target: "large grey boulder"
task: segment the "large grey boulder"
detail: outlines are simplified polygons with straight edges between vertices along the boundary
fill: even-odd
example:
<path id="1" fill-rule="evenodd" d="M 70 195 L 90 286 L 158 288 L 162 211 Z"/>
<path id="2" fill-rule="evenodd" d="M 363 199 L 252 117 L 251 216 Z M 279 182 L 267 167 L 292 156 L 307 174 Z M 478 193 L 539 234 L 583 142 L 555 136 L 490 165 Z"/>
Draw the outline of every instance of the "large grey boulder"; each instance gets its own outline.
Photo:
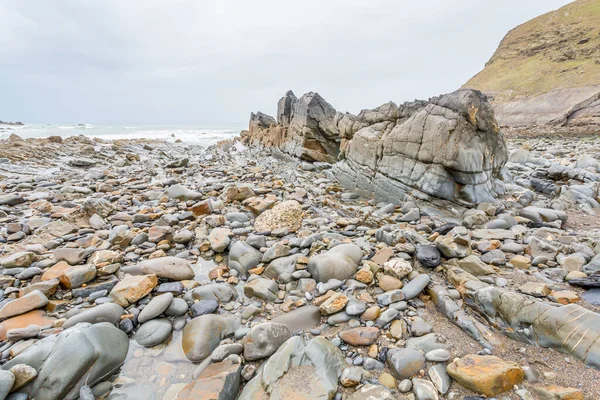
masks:
<path id="1" fill-rule="evenodd" d="M 162 194 L 170 199 L 175 199 L 183 201 L 194 200 L 198 200 L 202 198 L 202 194 L 194 191 L 180 184 L 176 184 L 169 187 L 169 188 Z"/>
<path id="2" fill-rule="evenodd" d="M 409 347 L 404 348 L 398 348 L 390 350 L 387 357 L 387 363 L 394 376 L 399 379 L 406 379 L 416 375 L 425 364 L 425 358 L 423 352 L 419 350 Z"/>
<path id="3" fill-rule="evenodd" d="M 18 364 L 25 364 L 38 371 L 38 376 L 29 384 L 20 390 L 33 398 L 46 400 L 75 399 L 79 397 L 79 391 L 82 386 L 87 385 L 92 386 L 106 379 L 120 367 L 126 358 L 129 346 L 129 340 L 126 334 L 108 323 L 101 323 L 92 325 L 81 324 L 66 330 L 57 335 L 49 336 L 39 341 L 2 366 L 5 371 Z"/>
<path id="4" fill-rule="evenodd" d="M 321 314 L 318 306 L 311 305 L 307 305 L 276 317 L 271 320 L 273 322 L 287 325 L 292 332 L 299 330 L 306 330 L 318 326 L 321 319 Z"/>
<path id="5" fill-rule="evenodd" d="M 485 95 L 478 91 L 470 90 L 459 90 L 446 95 L 430 99 L 429 103 L 404 120 L 397 120 L 395 125 L 373 125 L 364 128 L 355 133 L 344 154 L 345 160 L 335 165 L 334 173 L 344 185 L 389 201 L 411 197 L 426 198 L 435 197 L 453 201 L 463 200 L 471 203 L 493 201 L 495 194 L 495 179 L 499 177 L 508 156 L 504 137 L 499 131 L 492 109 Z"/>
<path id="6" fill-rule="evenodd" d="M 166 319 L 153 319 L 141 325 L 134 336 L 135 341 L 142 346 L 147 347 L 152 347 L 162 343 L 168 338 L 172 330 L 172 325 L 170 321 Z"/>
<path id="7" fill-rule="evenodd" d="M 298 258 L 303 255 L 297 254 L 292 255 L 278 258 L 270 262 L 270 264 L 264 269 L 263 275 L 268 278 L 277 280 L 278 282 L 285 283 L 289 283 L 293 281 L 292 275 L 296 270 L 296 263 Z"/>
<path id="8" fill-rule="evenodd" d="M 248 281 L 248 282 L 244 287 L 244 292 L 247 296 L 251 296 L 256 297 L 262 300 L 269 301 L 275 301 L 277 298 L 277 294 L 279 290 L 276 282 L 272 280 L 253 275 L 253 279 Z"/>
<path id="9" fill-rule="evenodd" d="M 262 359 L 270 356 L 276 352 L 282 344 L 288 340 L 291 336 L 291 331 L 288 326 L 283 324 L 270 322 L 265 322 L 253 327 L 244 338 L 244 357 L 246 360 L 253 361 Z"/>
<path id="10" fill-rule="evenodd" d="M 11 371 L 0 370 L 0 399 L 5 399 L 10 392 L 15 382 L 15 377 Z"/>
<path id="11" fill-rule="evenodd" d="M 138 316 L 138 322 L 143 323 L 157 317 L 163 313 L 170 306 L 174 296 L 172 293 L 164 293 L 164 294 L 154 297 L 143 309 Z"/>
<path id="12" fill-rule="evenodd" d="M 220 341 L 226 337 L 230 336 L 240 327 L 240 322 L 238 318 L 231 316 L 223 316 L 211 314 L 206 314 L 193 319 L 189 321 L 183 330 L 182 345 L 185 356 L 192 362 L 198 362 L 203 360 L 211 354 L 213 350 L 217 347 Z"/>
<path id="13" fill-rule="evenodd" d="M 358 264 L 362 258 L 362 250 L 356 244 L 341 244 L 324 253 L 311 257 L 308 264 L 308 269 L 314 279 L 318 282 L 326 282 L 331 279 L 346 280 L 351 278 L 357 271 Z"/>
<path id="14" fill-rule="evenodd" d="M 243 241 L 236 241 L 231 247 L 229 253 L 229 268 L 237 271 L 241 276 L 245 276 L 248 274 L 248 270 L 255 268 L 261 261 L 262 257 L 262 253 Z"/>

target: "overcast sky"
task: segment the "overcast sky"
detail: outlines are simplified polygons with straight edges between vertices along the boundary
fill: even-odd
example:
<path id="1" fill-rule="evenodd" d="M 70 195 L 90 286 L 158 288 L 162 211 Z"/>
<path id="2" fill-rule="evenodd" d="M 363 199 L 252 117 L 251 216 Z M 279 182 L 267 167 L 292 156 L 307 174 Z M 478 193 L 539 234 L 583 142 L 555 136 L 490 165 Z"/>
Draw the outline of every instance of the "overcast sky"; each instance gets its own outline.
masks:
<path id="1" fill-rule="evenodd" d="M 562 0 L 305 0 L 299 1 L 277 0 L 47 0 L 1 0 L 0 5 L 0 120 L 58 123 L 246 123 L 250 111 L 259 110 L 275 115 L 277 100 L 290 88 L 298 95 L 308 91 L 317 91 L 338 110 L 356 113 L 363 108 L 371 108 L 391 100 L 398 103 L 416 98 L 425 98 L 456 89 L 482 68 L 508 29 L 569 2 Z"/>

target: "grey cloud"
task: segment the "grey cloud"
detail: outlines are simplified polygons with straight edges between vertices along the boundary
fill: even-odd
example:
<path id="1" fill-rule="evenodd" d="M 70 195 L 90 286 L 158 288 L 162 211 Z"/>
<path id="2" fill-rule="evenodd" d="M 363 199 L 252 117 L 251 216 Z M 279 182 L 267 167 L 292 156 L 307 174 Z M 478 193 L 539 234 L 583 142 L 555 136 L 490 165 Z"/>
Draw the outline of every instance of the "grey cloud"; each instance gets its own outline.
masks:
<path id="1" fill-rule="evenodd" d="M 372 1 L 352 0 L 305 0 L 301 2 L 266 0 L 191 0 L 165 1 L 147 0 L 33 1 L 3 0 L 0 6 L 0 118 L 36 122 L 245 123 L 250 111 L 259 109 L 273 114 L 276 100 L 289 88 L 301 93 L 311 90 L 318 91 L 338 109 L 354 112 L 392 100 L 397 102 L 430 96 L 454 90 L 481 69 L 507 31 L 528 19 L 566 4 L 564 0 L 497 1 L 487 0 Z"/>

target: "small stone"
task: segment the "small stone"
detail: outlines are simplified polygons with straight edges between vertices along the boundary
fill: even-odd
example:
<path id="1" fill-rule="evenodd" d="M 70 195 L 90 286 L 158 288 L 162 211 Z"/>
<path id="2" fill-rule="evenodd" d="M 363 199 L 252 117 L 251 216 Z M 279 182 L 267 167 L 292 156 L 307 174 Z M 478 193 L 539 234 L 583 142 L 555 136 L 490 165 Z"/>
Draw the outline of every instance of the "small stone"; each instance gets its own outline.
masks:
<path id="1" fill-rule="evenodd" d="M 538 282 L 527 282 L 519 287 L 519 291 L 526 294 L 536 297 L 544 297 L 550 294 L 551 291 L 546 284 Z"/>
<path id="2" fill-rule="evenodd" d="M 150 275 L 145 275 L 129 276 L 120 281 L 111 291 L 109 295 L 114 302 L 124 307 L 136 302 L 143 297 L 150 293 L 153 288 L 157 285 L 158 281 L 156 275 L 152 274 Z"/>
<path id="3" fill-rule="evenodd" d="M 373 344 L 379 338 L 380 332 L 378 328 L 374 327 L 359 327 L 350 329 L 340 332 L 340 338 L 345 342 L 353 346 L 367 346 Z"/>
<path id="4" fill-rule="evenodd" d="M 518 269 L 528 269 L 532 266 L 532 261 L 527 257 L 521 255 L 517 255 L 510 259 L 510 262 L 513 266 L 514 267 Z"/>
<path id="5" fill-rule="evenodd" d="M 37 377 L 38 373 L 35 368 L 25 364 L 17 364 L 10 368 L 10 372 L 14 375 L 15 379 L 12 389 L 13 392 L 16 391 L 26 385 Z"/>
<path id="6" fill-rule="evenodd" d="M 334 314 L 344 309 L 349 300 L 346 295 L 342 294 L 343 293 L 336 292 L 333 296 L 329 297 L 319 308 L 322 315 L 327 316 Z"/>
<path id="7" fill-rule="evenodd" d="M 404 348 L 399 348 L 388 350 L 387 363 L 395 377 L 399 379 L 404 379 L 409 378 L 417 374 L 423 367 L 425 363 L 425 358 L 422 351 L 409 347 Z"/>
<path id="8" fill-rule="evenodd" d="M 556 386 L 550 385 L 552 386 L 538 387 L 534 387 L 533 392 L 538 396 L 540 400 L 584 400 L 584 396 L 581 390 L 573 388 L 568 388 Z"/>
<path id="9" fill-rule="evenodd" d="M 396 380 L 393 376 L 385 372 L 380 375 L 378 379 L 380 383 L 390 389 L 395 389 L 397 384 Z"/>
<path id="10" fill-rule="evenodd" d="M 560 291 L 554 291 L 550 293 L 549 298 L 554 301 L 561 304 L 565 305 L 578 302 L 579 301 L 579 297 L 577 293 L 573 291 L 567 290 L 562 290 Z"/>
<path id="11" fill-rule="evenodd" d="M 516 385 L 522 382 L 524 378 L 524 372 L 520 366 L 512 362 L 507 362 L 495 356 L 488 356 L 468 355 L 460 359 L 458 359 L 448 365 L 447 372 L 451 377 L 463 386 L 478 393 L 484 394 L 488 396 L 494 396 L 512 389 Z"/>
<path id="12" fill-rule="evenodd" d="M 363 372 L 362 368 L 354 366 L 355 367 L 348 367 L 343 370 L 340 379 L 340 383 L 345 387 L 354 387 L 360 384 L 362 379 Z"/>

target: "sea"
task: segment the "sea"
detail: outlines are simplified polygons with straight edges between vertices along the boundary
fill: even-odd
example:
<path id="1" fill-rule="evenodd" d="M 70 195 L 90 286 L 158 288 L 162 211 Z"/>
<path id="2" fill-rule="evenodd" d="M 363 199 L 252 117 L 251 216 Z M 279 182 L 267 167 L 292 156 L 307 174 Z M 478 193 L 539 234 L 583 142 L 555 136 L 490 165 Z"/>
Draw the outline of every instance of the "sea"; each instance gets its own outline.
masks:
<path id="1" fill-rule="evenodd" d="M 239 135 L 242 130 L 248 128 L 241 124 L 217 125 L 176 125 L 120 124 L 30 124 L 26 123 L 22 125 L 8 125 L 0 124 L 0 139 L 6 139 L 14 133 L 25 139 L 30 138 L 42 138 L 52 136 L 58 136 L 65 137 L 81 135 L 108 140 L 127 139 L 161 139 L 170 142 L 180 141 L 187 144 L 201 145 L 207 147 L 213 145 L 222 140 L 232 138 Z"/>

